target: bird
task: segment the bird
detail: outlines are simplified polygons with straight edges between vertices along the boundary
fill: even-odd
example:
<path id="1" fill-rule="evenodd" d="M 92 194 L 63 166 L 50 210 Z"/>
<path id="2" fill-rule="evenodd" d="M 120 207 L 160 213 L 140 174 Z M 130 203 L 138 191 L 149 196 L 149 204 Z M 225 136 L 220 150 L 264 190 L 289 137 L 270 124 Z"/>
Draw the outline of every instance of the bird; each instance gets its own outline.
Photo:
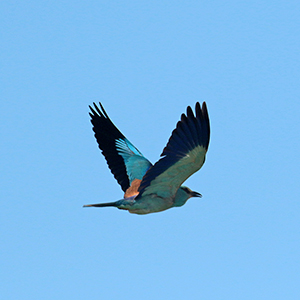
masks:
<path id="1" fill-rule="evenodd" d="M 89 114 L 91 118 L 94 134 L 99 147 L 106 160 L 108 166 L 124 193 L 123 199 L 112 202 L 84 205 L 84 207 L 115 207 L 122 210 L 126 210 L 131 213 L 141 215 L 163 211 L 175 207 L 182 207 L 191 197 L 203 197 L 200 193 L 193 191 L 189 188 L 182 185 L 184 181 L 201 168 L 204 163 L 209 144 L 210 136 L 210 123 L 206 103 L 202 102 L 202 108 L 198 101 L 195 105 L 195 115 L 190 106 L 187 107 L 186 114 L 183 113 L 175 128 L 172 132 L 167 144 L 163 150 L 160 159 L 153 165 L 119 130 L 110 119 L 100 101 L 98 106 L 93 102 L 94 107 L 89 106 L 90 110 Z"/>

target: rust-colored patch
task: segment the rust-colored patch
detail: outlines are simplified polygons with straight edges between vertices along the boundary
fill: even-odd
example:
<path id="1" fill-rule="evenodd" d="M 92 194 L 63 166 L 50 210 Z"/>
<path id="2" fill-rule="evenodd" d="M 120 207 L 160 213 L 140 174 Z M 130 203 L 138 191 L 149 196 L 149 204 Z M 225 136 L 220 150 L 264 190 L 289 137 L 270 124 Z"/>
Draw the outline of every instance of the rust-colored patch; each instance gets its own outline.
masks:
<path id="1" fill-rule="evenodd" d="M 131 184 L 131 185 L 126 191 L 124 195 L 124 199 L 125 198 L 137 195 L 139 194 L 138 189 L 140 185 L 142 180 L 136 179 L 134 179 Z"/>

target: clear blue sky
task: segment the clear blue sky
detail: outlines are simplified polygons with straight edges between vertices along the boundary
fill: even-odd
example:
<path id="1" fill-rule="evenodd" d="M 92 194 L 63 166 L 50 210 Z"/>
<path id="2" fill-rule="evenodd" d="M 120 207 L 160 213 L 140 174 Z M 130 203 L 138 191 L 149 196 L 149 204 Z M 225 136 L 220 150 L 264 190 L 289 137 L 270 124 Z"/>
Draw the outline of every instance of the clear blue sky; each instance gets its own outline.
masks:
<path id="1" fill-rule="evenodd" d="M 1 201 L 0 294 L 4 300 L 63 299 L 119 299 L 142 300 L 164 299 L 181 300 L 300 299 L 300 206 L 299 202 L 300 104 L 300 1 L 66 1 L 2 1 L 0 5 L 1 51 L 1 98 L 0 197 Z M 129 140 L 153 163 L 157 160 L 180 116 L 188 106 L 206 100 L 211 120 L 211 142 L 204 167 L 186 182 L 190 188 L 204 194 L 202 199 L 192 198 L 184 207 L 144 216 L 133 215 L 113 208 L 83 209 L 84 204 L 122 199 L 123 193 L 107 167 L 94 139 L 88 114 L 88 105 L 101 100 L 111 118 Z"/>

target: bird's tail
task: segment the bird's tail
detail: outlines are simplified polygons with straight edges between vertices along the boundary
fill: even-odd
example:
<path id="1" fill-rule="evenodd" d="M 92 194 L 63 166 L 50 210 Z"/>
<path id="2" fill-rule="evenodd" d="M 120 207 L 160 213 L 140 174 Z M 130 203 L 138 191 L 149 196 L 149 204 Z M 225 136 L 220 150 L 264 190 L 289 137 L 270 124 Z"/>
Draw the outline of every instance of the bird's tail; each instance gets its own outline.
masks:
<path id="1" fill-rule="evenodd" d="M 109 203 L 105 203 L 93 204 L 85 205 L 82 207 L 116 207 L 117 205 L 117 203 L 115 202 L 110 202 Z"/>

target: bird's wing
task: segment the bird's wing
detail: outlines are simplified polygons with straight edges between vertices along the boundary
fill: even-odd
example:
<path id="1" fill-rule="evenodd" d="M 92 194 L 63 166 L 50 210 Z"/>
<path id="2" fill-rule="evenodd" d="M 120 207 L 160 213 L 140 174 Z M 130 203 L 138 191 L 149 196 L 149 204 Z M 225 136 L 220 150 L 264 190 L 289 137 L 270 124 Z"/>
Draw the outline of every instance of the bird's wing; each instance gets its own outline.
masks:
<path id="1" fill-rule="evenodd" d="M 91 112 L 89 114 L 91 117 L 91 121 L 97 142 L 103 154 L 112 173 L 124 192 L 130 187 L 132 180 L 139 179 L 141 180 L 147 171 L 152 165 L 132 143 L 122 134 L 112 122 L 100 102 L 100 108 L 93 102 L 95 109 L 90 106 Z"/>
<path id="2" fill-rule="evenodd" d="M 210 126 L 206 103 L 204 102 L 201 109 L 200 105 L 197 101 L 195 109 L 196 114 L 194 115 L 191 108 L 187 106 L 187 114 L 182 114 L 181 119 L 178 123 L 161 155 L 162 158 L 152 166 L 144 176 L 139 189 L 139 194 L 136 200 L 145 195 L 155 194 L 161 197 L 171 197 L 175 195 L 178 189 L 186 179 L 201 168 L 205 160 L 205 155 L 208 149 L 210 134 Z"/>

